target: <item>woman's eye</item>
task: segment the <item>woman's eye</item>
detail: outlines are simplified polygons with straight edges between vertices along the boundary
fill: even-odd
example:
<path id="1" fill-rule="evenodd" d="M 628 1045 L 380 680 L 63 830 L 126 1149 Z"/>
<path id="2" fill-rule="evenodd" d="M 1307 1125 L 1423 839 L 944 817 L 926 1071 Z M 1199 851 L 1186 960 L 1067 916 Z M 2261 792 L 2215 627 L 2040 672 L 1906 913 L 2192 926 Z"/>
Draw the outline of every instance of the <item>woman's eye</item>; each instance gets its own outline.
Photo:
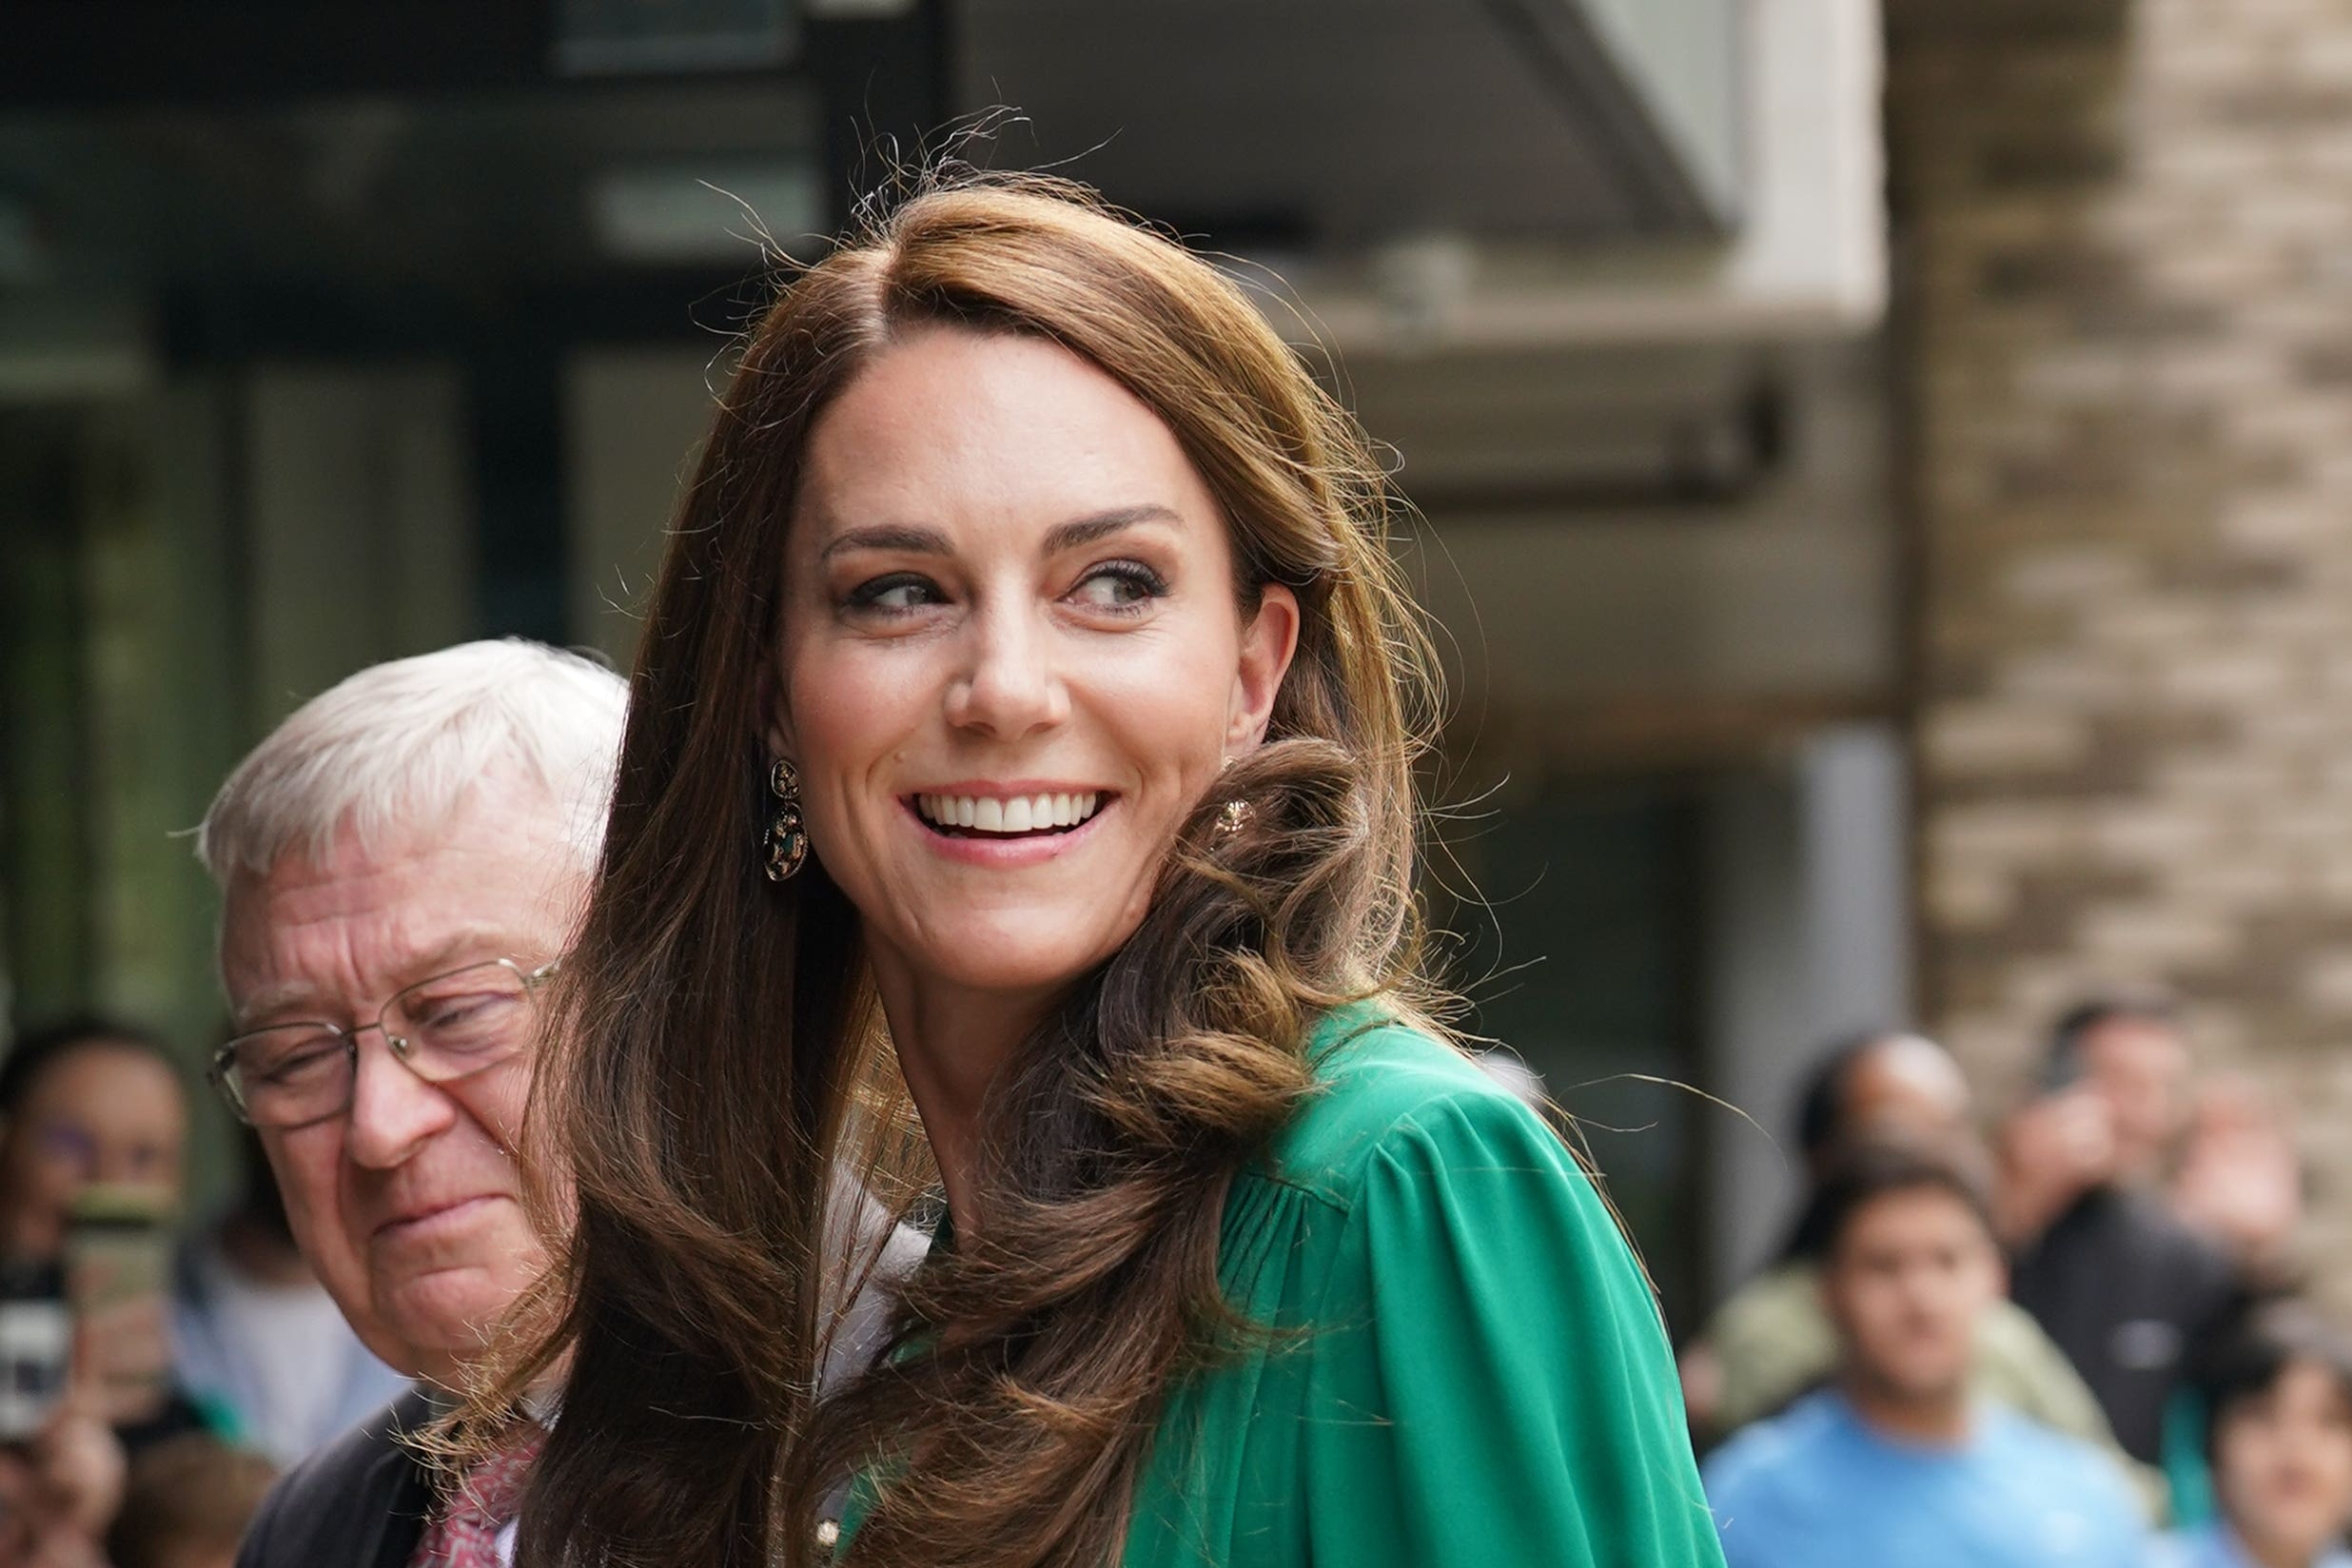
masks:
<path id="1" fill-rule="evenodd" d="M 853 610 L 874 610 L 887 614 L 902 614 L 929 604 L 943 602 L 944 597 L 929 579 L 912 573 L 895 573 L 871 579 L 851 591 L 845 603 Z"/>
<path id="2" fill-rule="evenodd" d="M 1072 597 L 1089 608 L 1118 612 L 1131 611 L 1149 600 L 1166 595 L 1166 584 L 1159 575 L 1138 561 L 1118 561 L 1097 566 L 1086 576 L 1073 591 Z"/>

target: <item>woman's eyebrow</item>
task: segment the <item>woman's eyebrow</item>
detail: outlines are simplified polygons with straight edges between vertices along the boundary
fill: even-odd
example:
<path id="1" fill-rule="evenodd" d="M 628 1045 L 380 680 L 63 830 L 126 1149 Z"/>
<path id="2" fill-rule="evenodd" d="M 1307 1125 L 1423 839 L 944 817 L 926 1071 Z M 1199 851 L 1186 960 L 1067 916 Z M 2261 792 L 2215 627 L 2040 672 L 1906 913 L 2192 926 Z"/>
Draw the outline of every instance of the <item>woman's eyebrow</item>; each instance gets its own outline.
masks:
<path id="1" fill-rule="evenodd" d="M 830 539 L 820 551 L 820 561 L 843 552 L 860 549 L 931 555 L 950 555 L 953 548 L 945 534 L 933 529 L 898 525 L 876 525 L 847 530 Z"/>
<path id="2" fill-rule="evenodd" d="M 1088 545 L 1120 530 L 1148 521 L 1178 522 L 1182 519 L 1173 509 L 1159 503 L 1140 503 L 1101 512 L 1058 524 L 1047 533 L 1043 552 L 1049 556 Z M 953 545 L 943 532 L 926 527 L 885 524 L 848 529 L 831 538 L 820 550 L 820 560 L 856 549 L 928 555 L 951 555 Z"/>
<path id="3" fill-rule="evenodd" d="M 1172 508 L 1157 503 L 1140 503 L 1091 515 L 1056 525 L 1046 537 L 1043 552 L 1049 556 L 1082 547 L 1126 528 L 1147 521 L 1181 522 L 1181 518 Z"/>

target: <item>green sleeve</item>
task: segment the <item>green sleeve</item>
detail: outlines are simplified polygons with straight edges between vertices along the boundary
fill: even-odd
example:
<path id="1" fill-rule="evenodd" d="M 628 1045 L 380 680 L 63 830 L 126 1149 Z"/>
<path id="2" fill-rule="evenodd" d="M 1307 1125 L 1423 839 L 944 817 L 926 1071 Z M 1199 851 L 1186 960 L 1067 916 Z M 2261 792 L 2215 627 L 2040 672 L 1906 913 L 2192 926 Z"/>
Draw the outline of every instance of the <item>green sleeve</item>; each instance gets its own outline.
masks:
<path id="1" fill-rule="evenodd" d="M 1649 1289 L 1606 1209 L 1559 1141 L 1519 1103 L 1470 1092 L 1426 1104 L 1380 1140 L 1347 1220 L 1314 1340 L 1303 1461 L 1311 1562 L 1335 1568 L 1489 1568 L 1505 1563 L 1558 1568 L 1719 1568 L 1722 1558 L 1696 1475 L 1670 1356 Z"/>

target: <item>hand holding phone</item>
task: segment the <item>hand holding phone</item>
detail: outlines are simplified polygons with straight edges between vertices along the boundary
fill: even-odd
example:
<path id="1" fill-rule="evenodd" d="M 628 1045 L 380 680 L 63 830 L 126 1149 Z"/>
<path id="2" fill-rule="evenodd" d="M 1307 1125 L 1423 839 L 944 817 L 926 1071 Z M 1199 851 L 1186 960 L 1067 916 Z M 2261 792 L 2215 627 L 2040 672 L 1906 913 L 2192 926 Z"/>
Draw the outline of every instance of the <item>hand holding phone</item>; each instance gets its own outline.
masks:
<path id="1" fill-rule="evenodd" d="M 171 1242 L 171 1206 L 167 1197 L 151 1188 L 93 1184 L 76 1195 L 69 1214 L 65 1248 L 66 1296 L 72 1311 L 77 1370 L 109 1422 L 127 1424 L 156 1415 L 168 1397 L 171 1365 L 167 1297 Z"/>
<path id="2" fill-rule="evenodd" d="M 52 1265 L 14 1264 L 0 1268 L 0 1445 L 25 1443 L 44 1428 L 66 1395 L 71 1362 L 74 1323 L 64 1293 L 62 1274 Z"/>
<path id="3" fill-rule="evenodd" d="M 2029 1241 L 2071 1205 L 2083 1194 L 2113 1177 L 2118 1151 L 2110 1107 L 2103 1096 L 2085 1087 L 2070 1087 L 2042 1095 L 2022 1107 L 2002 1126 L 2000 1141 L 2000 1208 L 2008 1240 L 2017 1245 Z"/>

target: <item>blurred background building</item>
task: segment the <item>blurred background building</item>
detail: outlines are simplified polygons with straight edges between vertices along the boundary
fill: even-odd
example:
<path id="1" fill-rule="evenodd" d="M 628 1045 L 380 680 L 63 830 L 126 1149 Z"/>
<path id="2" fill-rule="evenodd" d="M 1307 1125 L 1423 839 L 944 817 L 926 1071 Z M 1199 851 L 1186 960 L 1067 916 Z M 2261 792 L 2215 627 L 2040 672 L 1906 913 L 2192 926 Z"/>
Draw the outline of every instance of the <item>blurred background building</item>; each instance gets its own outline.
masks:
<path id="1" fill-rule="evenodd" d="M 1676 1081 L 1785 1127 L 1793 1074 L 1832 1033 L 1916 1016 L 1996 1085 L 2015 1081 L 2050 1009 L 2088 983 L 2161 979 L 2186 992 L 2205 1044 L 2333 1108 L 2352 1090 L 2334 1050 L 2352 1016 L 2352 723 L 2333 700 L 2352 685 L 2352 4 L 2330 0 L 447 0 L 323 9 L 270 0 L 18 0 L 0 62 L 0 967 L 18 1025 L 94 1003 L 160 1021 L 197 1057 L 217 1029 L 209 889 L 182 838 L 231 761 L 296 703 L 364 662 L 509 632 L 600 648 L 624 666 L 674 492 L 776 248 L 804 256 L 936 127 L 1005 104 L 1023 111 L 971 157 L 1064 169 L 1234 260 L 1287 332 L 1318 342 L 1421 514 L 1402 543 L 1445 637 L 1455 693 L 1442 794 L 1457 806 L 1429 892 L 1484 1031 L 1507 1041 L 1585 1121 L 1679 1327 L 1768 1249 L 1795 1176 L 1771 1138 Z"/>
<path id="2" fill-rule="evenodd" d="M 2092 974 L 2168 980 L 2189 999 L 2206 1061 L 2257 1066 L 2295 1109 L 2323 1186 L 2306 1245 L 2342 1300 L 2352 1220 L 2341 1127 L 2352 1090 L 2352 7 L 2293 0 L 2075 0 L 2029 7 L 1896 7 L 1888 108 L 1898 249 L 1896 355 L 1911 436 L 1900 469 L 1916 564 L 1913 634 L 1922 999 L 1957 1049 L 1994 1081 L 2023 1066 L 2032 1024 Z"/>

